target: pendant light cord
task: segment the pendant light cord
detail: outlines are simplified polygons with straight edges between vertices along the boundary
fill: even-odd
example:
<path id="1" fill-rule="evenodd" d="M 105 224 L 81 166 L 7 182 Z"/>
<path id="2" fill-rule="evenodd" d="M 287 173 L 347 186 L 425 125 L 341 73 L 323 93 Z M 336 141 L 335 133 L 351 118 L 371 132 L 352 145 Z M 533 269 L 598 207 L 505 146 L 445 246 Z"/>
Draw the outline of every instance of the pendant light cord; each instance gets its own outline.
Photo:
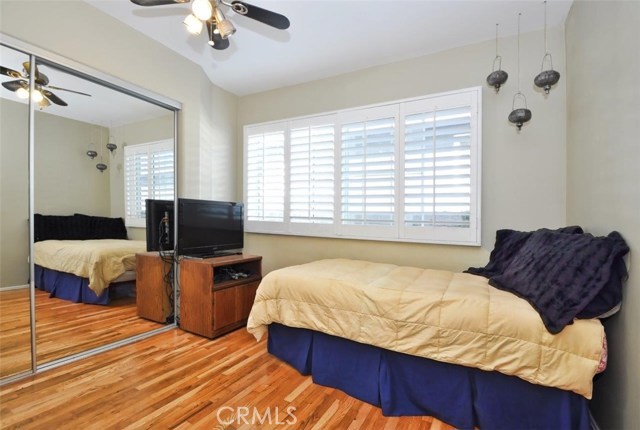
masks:
<path id="1" fill-rule="evenodd" d="M 518 28 L 517 49 L 517 53 L 518 71 L 518 75 L 517 82 L 518 92 L 520 92 L 520 19 L 521 13 L 518 13 Z"/>
<path id="2" fill-rule="evenodd" d="M 545 0 L 544 3 L 544 44 L 545 54 L 549 53 L 548 52 L 547 45 L 547 1 Z"/>
<path id="3" fill-rule="evenodd" d="M 496 23 L 496 36 L 495 43 L 496 57 L 498 57 L 498 25 L 500 24 Z"/>

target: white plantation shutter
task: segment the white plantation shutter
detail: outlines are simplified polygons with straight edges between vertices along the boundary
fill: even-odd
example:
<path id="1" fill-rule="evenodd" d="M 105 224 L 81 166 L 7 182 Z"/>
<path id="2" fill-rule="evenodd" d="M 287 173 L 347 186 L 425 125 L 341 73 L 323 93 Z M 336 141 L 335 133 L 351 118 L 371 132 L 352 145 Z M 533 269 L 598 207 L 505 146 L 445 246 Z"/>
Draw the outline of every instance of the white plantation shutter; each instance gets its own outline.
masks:
<path id="1" fill-rule="evenodd" d="M 174 147 L 173 140 L 160 141 L 136 145 L 129 145 L 124 147 L 124 161 L 125 167 L 124 171 L 125 191 L 125 222 L 127 226 L 136 227 L 145 227 L 146 212 L 145 205 L 145 199 L 153 199 L 174 200 Z"/>
<path id="2" fill-rule="evenodd" d="M 341 195 L 340 232 L 344 235 L 361 235 L 381 237 L 395 234 L 395 200 L 396 124 L 397 108 L 384 107 L 369 109 L 355 113 L 355 119 L 362 116 L 363 120 L 353 121 L 354 113 L 343 114 L 341 129 Z"/>
<path id="3" fill-rule="evenodd" d="M 477 99 L 473 93 L 453 96 L 432 98 L 428 100 L 408 103 L 403 107 L 404 147 L 404 193 L 402 236 L 419 239 L 426 238 L 436 242 L 477 244 L 479 240 L 477 226 L 478 208 L 476 204 L 479 190 L 478 165 L 478 144 Z"/>
<path id="4" fill-rule="evenodd" d="M 246 218 L 249 223 L 274 222 L 284 222 L 285 211 L 285 126 L 280 124 L 253 128 L 246 137 Z"/>
<path id="5" fill-rule="evenodd" d="M 474 88 L 449 93 L 375 106 L 341 111 L 336 113 L 245 127 L 245 198 L 247 206 L 246 231 L 255 232 L 471 245 L 480 245 L 481 88 Z"/>
<path id="6" fill-rule="evenodd" d="M 297 224 L 306 224 L 301 227 L 301 232 L 311 229 L 318 231 L 327 229 L 322 226 L 308 226 L 311 224 L 334 225 L 334 209 L 335 169 L 334 161 L 335 135 L 335 117 L 330 116 L 292 122 L 290 126 L 289 163 L 289 220 L 291 224 L 290 228 L 294 231 L 298 230 Z"/>

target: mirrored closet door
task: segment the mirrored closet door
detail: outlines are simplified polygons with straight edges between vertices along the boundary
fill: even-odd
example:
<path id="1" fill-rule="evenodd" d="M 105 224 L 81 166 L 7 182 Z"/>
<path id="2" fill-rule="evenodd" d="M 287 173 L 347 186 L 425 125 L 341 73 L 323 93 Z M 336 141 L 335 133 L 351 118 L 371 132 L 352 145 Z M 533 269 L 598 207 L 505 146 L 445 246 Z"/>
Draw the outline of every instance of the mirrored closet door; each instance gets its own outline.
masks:
<path id="1" fill-rule="evenodd" d="M 21 62 L 18 53 L 2 45 L 2 244 L 2 312 L 0 316 L 3 362 L 6 354 L 20 364 L 18 371 L 31 369 L 29 296 L 33 297 L 35 357 L 39 367 L 165 328 L 172 323 L 171 319 L 155 321 L 139 317 L 136 295 L 136 253 L 146 252 L 145 199 L 174 200 L 176 186 L 175 149 L 177 112 L 179 105 L 156 100 L 147 92 L 96 72 L 92 75 L 46 56 L 34 56 L 35 63 Z M 18 306 L 11 305 L 11 314 L 4 311 L 4 300 L 18 301 L 18 293 L 4 294 L 23 290 L 26 327 L 17 323 Z M 32 126 L 32 181 L 29 185 L 28 130 Z M 29 279 L 28 249 L 32 249 L 33 279 Z M 29 242 L 29 218 L 33 220 L 33 242 Z M 9 200 L 13 216 L 4 217 Z M 24 337 L 24 345 L 16 339 L 18 330 Z M 21 196 L 25 204 L 16 204 L 15 195 Z M 28 206 L 30 192 L 32 197 L 31 212 Z M 33 75 L 33 89 L 27 84 Z M 28 121 L 31 108 L 32 120 Z"/>
<path id="2" fill-rule="evenodd" d="M 31 325 L 29 279 L 29 153 L 28 118 L 29 112 L 28 97 L 24 97 L 24 85 L 29 82 L 17 76 L 9 76 L 14 71 L 18 74 L 29 62 L 29 56 L 23 53 L 0 45 L 0 56 L 2 68 L 2 84 L 0 102 L 0 294 L 0 378 L 6 377 L 31 370 L 32 366 L 31 347 Z"/>

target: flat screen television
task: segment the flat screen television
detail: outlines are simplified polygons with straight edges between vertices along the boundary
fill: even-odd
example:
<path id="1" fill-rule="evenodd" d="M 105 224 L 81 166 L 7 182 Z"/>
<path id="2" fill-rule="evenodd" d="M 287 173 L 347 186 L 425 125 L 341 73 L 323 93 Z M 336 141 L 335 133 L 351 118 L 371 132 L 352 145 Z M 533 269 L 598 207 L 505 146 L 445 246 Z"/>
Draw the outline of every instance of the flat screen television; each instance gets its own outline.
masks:
<path id="1" fill-rule="evenodd" d="M 168 200 L 147 199 L 145 202 L 146 216 L 146 233 L 147 251 L 168 251 L 174 249 L 174 230 L 175 226 L 174 219 L 174 201 Z"/>
<path id="2" fill-rule="evenodd" d="M 182 255 L 203 258 L 238 251 L 243 248 L 244 231 L 243 216 L 243 203 L 187 199 L 180 198 L 178 202 L 178 239 L 177 254 Z"/>

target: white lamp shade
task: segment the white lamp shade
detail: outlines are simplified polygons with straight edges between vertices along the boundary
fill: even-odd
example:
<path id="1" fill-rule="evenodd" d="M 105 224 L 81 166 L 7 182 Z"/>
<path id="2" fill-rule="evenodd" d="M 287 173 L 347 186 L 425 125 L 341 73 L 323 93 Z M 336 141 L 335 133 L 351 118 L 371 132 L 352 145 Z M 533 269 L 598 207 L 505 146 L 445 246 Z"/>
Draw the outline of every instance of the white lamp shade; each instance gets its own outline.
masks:
<path id="1" fill-rule="evenodd" d="M 42 101 L 44 97 L 43 96 L 40 90 L 34 90 L 32 96 L 32 98 L 33 102 L 38 103 Z"/>
<path id="2" fill-rule="evenodd" d="M 27 99 L 29 96 L 29 91 L 26 89 L 24 88 L 20 88 L 16 90 L 16 96 L 21 99 Z"/>
<path id="3" fill-rule="evenodd" d="M 192 4 L 192 11 L 195 16 L 202 21 L 206 21 L 210 19 L 212 15 L 213 9 L 211 4 L 209 0 L 194 0 Z"/>
<path id="4" fill-rule="evenodd" d="M 188 32 L 192 34 L 197 35 L 201 33 L 203 25 L 201 21 L 195 16 L 191 14 L 184 19 L 183 23 L 186 27 Z"/>

